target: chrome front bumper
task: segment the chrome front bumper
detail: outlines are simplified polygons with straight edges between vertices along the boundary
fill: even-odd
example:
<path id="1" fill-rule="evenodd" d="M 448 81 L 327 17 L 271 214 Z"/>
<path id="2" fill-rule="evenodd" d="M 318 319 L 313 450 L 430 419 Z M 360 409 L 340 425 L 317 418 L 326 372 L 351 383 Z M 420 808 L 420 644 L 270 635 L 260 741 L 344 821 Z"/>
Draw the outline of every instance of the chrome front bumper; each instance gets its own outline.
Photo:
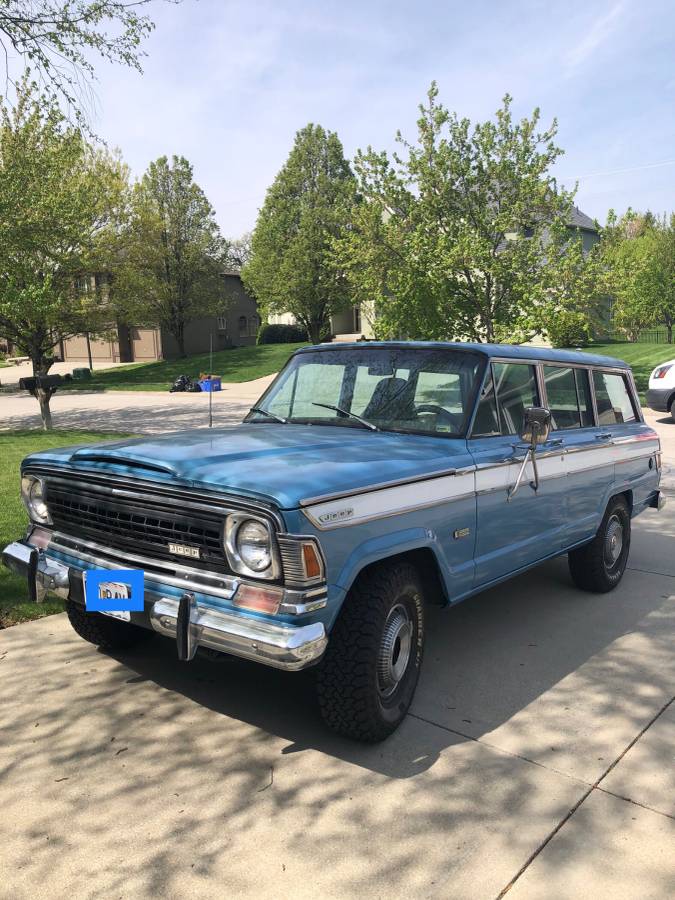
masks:
<path id="1" fill-rule="evenodd" d="M 185 592 L 182 598 L 166 597 L 156 591 L 145 589 L 145 603 L 150 625 L 154 630 L 177 641 L 180 658 L 191 659 L 199 646 L 253 660 L 279 668 L 294 671 L 309 666 L 321 657 L 327 645 L 327 637 L 322 622 L 297 626 L 269 621 L 201 605 L 192 592 Z M 72 569 L 63 562 L 52 557 L 44 550 L 22 542 L 16 542 L 7 546 L 2 553 L 2 563 L 13 572 L 27 579 L 30 598 L 39 601 L 48 593 L 68 600 L 72 593 L 72 573 L 82 571 Z M 115 568 L 106 562 L 98 562 L 98 568 Z M 178 614 L 182 602 L 187 614 Z"/>

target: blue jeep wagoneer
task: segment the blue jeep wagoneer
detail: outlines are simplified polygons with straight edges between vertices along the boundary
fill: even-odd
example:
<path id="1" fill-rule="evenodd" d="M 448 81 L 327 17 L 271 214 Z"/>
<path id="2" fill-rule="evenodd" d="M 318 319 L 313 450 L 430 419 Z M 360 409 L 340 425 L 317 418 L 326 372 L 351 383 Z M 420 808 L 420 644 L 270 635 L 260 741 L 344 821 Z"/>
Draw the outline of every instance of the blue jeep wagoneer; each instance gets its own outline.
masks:
<path id="1" fill-rule="evenodd" d="M 360 740 L 377 741 L 391 733 L 405 716 L 415 691 L 425 644 L 425 603 L 453 604 L 551 557 L 567 553 L 572 578 L 582 589 L 604 593 L 617 586 L 627 565 L 632 518 L 649 507 L 660 508 L 660 444 L 656 433 L 644 423 L 630 368 L 620 361 L 581 353 L 496 345 L 400 342 L 309 347 L 296 352 L 241 425 L 35 453 L 23 461 L 21 490 L 31 521 L 26 537 L 4 549 L 4 564 L 26 576 L 29 592 L 38 601 L 49 591 L 66 599 L 68 616 L 77 634 L 105 649 L 125 648 L 156 632 L 176 641 L 178 659 L 189 660 L 200 647 L 291 670 L 315 666 L 319 706 L 330 727 Z M 143 570 L 141 611 L 91 612 L 87 579 L 108 591 L 97 596 L 126 597 L 128 588 L 117 573 L 101 585 L 102 570 Z"/>

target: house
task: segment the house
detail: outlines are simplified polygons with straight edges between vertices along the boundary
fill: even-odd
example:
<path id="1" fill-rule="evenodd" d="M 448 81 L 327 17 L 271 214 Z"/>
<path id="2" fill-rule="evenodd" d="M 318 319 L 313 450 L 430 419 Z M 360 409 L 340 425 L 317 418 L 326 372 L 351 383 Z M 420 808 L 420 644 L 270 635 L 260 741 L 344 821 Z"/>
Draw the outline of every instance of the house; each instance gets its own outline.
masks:
<path id="1" fill-rule="evenodd" d="M 222 273 L 223 283 L 223 309 L 221 315 L 208 316 L 190 321 L 185 327 L 185 350 L 188 355 L 209 352 L 212 342 L 214 351 L 236 346 L 251 345 L 256 343 L 260 320 L 256 302 L 246 291 L 238 272 L 229 270 Z M 162 327 L 142 327 L 118 323 L 112 326 L 109 333 L 103 336 L 78 335 L 63 341 L 58 349 L 62 360 L 70 362 L 87 362 L 91 351 L 91 361 L 118 362 L 140 362 L 179 357 L 178 346 L 172 334 Z M 100 276 L 90 276 L 90 289 L 102 289 Z M 80 285 L 84 290 L 88 285 Z"/>
<path id="2" fill-rule="evenodd" d="M 376 320 L 377 313 L 372 303 L 364 303 L 347 309 L 331 317 L 330 331 L 336 341 L 355 341 L 362 337 L 370 339 L 374 337 L 374 324 Z M 577 208 L 573 207 L 568 227 L 582 238 L 583 252 L 587 253 L 600 239 L 599 231 L 594 220 Z M 276 324 L 297 324 L 293 315 L 286 313 L 269 316 L 269 322 Z M 512 236 L 507 234 L 506 239 L 516 239 L 519 235 L 514 232 Z"/>

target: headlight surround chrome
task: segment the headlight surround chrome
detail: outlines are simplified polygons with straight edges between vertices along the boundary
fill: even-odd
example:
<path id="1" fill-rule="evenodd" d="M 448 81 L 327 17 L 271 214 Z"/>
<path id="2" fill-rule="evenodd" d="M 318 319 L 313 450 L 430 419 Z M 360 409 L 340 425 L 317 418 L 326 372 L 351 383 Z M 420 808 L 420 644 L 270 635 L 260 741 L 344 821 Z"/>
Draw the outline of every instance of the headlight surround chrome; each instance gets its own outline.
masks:
<path id="1" fill-rule="evenodd" d="M 21 479 L 21 497 L 29 516 L 32 521 L 41 524 L 52 524 L 51 519 L 46 501 L 46 494 L 44 482 L 39 476 L 30 475 L 23 475 Z"/>
<path id="2" fill-rule="evenodd" d="M 233 513 L 228 516 L 225 526 L 224 545 L 229 564 L 234 572 L 251 577 L 271 580 L 279 577 L 280 569 L 275 541 L 270 523 L 265 519 L 246 513 Z"/>

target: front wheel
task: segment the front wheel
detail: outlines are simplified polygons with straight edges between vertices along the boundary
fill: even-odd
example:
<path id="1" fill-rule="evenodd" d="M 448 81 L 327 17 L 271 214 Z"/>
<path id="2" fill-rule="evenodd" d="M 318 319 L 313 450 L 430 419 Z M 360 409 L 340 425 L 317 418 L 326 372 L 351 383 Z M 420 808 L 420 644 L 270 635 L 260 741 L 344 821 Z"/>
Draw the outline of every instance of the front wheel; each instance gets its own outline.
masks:
<path id="1" fill-rule="evenodd" d="M 317 693 L 322 716 L 331 729 L 347 736 L 365 742 L 380 742 L 395 730 L 406 715 L 416 688 L 422 661 L 425 634 L 423 596 L 419 574 L 411 564 L 401 563 L 388 567 L 384 564 L 370 569 L 360 577 L 348 595 L 332 632 L 327 650 L 317 672 Z"/>
<path id="2" fill-rule="evenodd" d="M 624 497 L 616 497 L 610 501 L 595 538 L 588 544 L 569 553 L 568 558 L 570 572 L 575 583 L 582 589 L 599 593 L 607 592 L 615 588 L 622 579 L 627 563 L 630 545 L 631 531 L 630 511 Z"/>

